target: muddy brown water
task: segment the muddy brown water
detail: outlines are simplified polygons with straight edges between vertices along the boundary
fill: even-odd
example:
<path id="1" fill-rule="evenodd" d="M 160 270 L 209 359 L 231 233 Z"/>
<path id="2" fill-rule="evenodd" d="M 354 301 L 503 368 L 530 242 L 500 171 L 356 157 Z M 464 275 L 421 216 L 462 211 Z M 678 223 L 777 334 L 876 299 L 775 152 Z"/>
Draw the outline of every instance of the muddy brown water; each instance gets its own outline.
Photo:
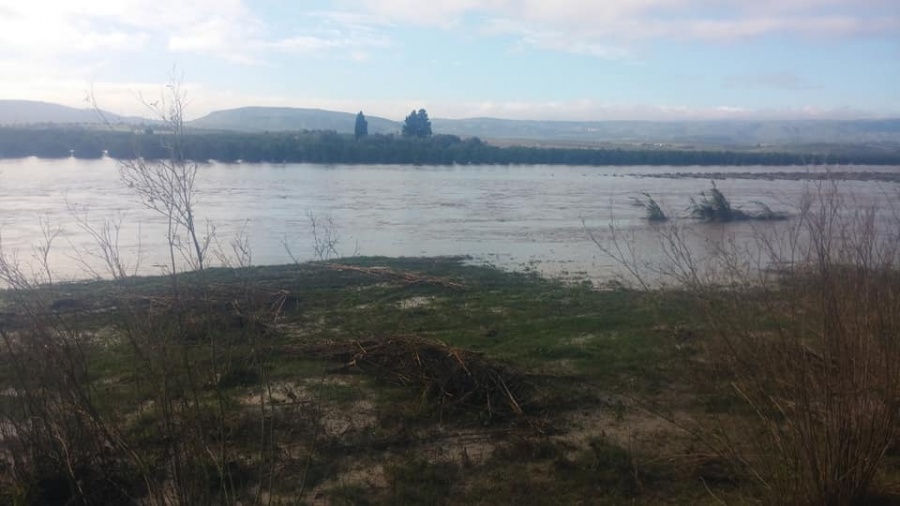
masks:
<path id="1" fill-rule="evenodd" d="M 277 264 L 291 261 L 285 245 L 302 261 L 316 257 L 307 212 L 332 219 L 339 240 L 335 249 L 341 254 L 402 256 L 471 255 L 475 260 L 514 270 L 534 269 L 546 275 L 603 280 L 626 272 L 590 241 L 585 226 L 603 243 L 609 245 L 611 223 L 631 238 L 641 256 L 658 260 L 662 254 L 655 229 L 642 219 L 642 210 L 633 206 L 630 198 L 648 191 L 674 216 L 685 217 L 690 198 L 711 185 L 702 175 L 708 173 L 735 205 L 751 208 L 754 201 L 764 202 L 775 210 L 794 212 L 804 194 L 816 191 L 821 182 L 797 178 L 797 173 L 841 172 L 845 178 L 837 184 L 848 197 L 848 209 L 879 208 L 885 233 L 895 230 L 894 207 L 900 203 L 898 182 L 872 180 L 872 172 L 899 173 L 900 167 L 589 167 L 547 166 L 424 166 L 276 164 L 212 164 L 201 165 L 197 182 L 196 209 L 201 230 L 215 229 L 217 240 L 212 247 L 231 255 L 231 239 L 242 230 L 250 241 L 253 264 Z M 103 270 L 91 235 L 79 223 L 79 219 L 99 228 L 104 220 L 120 220 L 117 241 L 123 257 L 135 272 L 146 274 L 163 273 L 166 264 L 165 219 L 143 208 L 132 192 L 121 184 L 115 160 L 40 160 L 32 158 L 0 161 L 0 236 L 4 253 L 28 265 L 47 230 L 54 236 L 49 260 L 58 277 L 83 279 Z M 693 245 L 701 251 L 732 237 L 747 239 L 758 230 L 758 224 L 705 225 L 684 218 Z M 861 173 L 860 180 L 846 180 L 847 174 Z M 741 173 L 742 178 L 722 178 L 730 172 Z M 791 173 L 791 178 L 779 179 L 777 173 Z M 643 177 L 663 173 L 674 177 Z M 789 223 L 766 226 L 790 227 Z"/>

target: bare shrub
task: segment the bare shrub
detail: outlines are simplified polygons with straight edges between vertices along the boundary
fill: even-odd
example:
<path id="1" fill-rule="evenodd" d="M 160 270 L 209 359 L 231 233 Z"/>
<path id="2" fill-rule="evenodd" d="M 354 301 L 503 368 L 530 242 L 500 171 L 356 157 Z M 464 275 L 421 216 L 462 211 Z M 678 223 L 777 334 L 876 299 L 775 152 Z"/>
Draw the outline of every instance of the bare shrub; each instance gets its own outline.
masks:
<path id="1" fill-rule="evenodd" d="M 310 235 L 312 239 L 313 259 L 320 261 L 326 261 L 344 256 L 342 252 L 337 246 L 343 241 L 337 225 L 330 214 L 316 215 L 313 211 L 307 210 L 306 215 L 308 222 Z M 302 260 L 295 255 L 286 236 L 282 244 L 291 261 L 295 264 L 300 264 Z M 358 242 L 351 256 L 359 255 L 359 247 Z"/>
<path id="2" fill-rule="evenodd" d="M 186 158 L 184 147 L 184 119 L 185 97 L 180 87 L 180 79 L 173 75 L 159 99 L 145 104 L 164 126 L 163 144 L 168 157 L 150 161 L 141 157 L 141 144 L 136 142 L 135 147 L 137 156 L 133 159 L 119 161 L 119 171 L 122 182 L 138 196 L 142 205 L 162 216 L 166 221 L 170 268 L 173 275 L 178 271 L 178 255 L 193 269 L 201 270 L 207 265 L 207 251 L 212 239 L 211 234 L 204 235 L 198 226 L 195 207 L 196 195 L 195 183 L 199 164 Z"/>
<path id="3" fill-rule="evenodd" d="M 165 218 L 171 285 L 156 286 L 151 296 L 133 275 L 138 261 L 130 264 L 119 249 L 119 222 L 107 220 L 98 225 L 88 220 L 86 211 L 71 207 L 80 228 L 95 240 L 94 248 L 74 252 L 92 277 L 110 277 L 114 282 L 79 289 L 84 296 L 100 302 L 71 298 L 70 292 L 78 287 L 58 283 L 48 263 L 59 229 L 42 222 L 43 240 L 33 251 L 34 267 L 23 267 L 16 255 L 0 250 L 0 282 L 8 288 L 2 293 L 4 319 L 0 324 L 0 364 L 5 390 L 0 396 L 0 466 L 7 464 L 14 484 L 24 502 L 84 504 L 136 503 L 159 504 L 261 504 L 266 491 L 276 487 L 285 457 L 277 445 L 292 437 L 290 423 L 282 418 L 276 431 L 271 385 L 267 378 L 273 327 L 282 309 L 284 294 L 257 289 L 249 273 L 252 250 L 243 232 L 228 243 L 232 251 L 213 251 L 234 270 L 224 273 L 209 269 L 208 250 L 216 242 L 211 226 L 204 235 L 198 228 L 195 207 L 197 165 L 187 160 L 182 150 L 184 97 L 174 79 L 158 102 L 148 104 L 159 112 L 169 156 L 153 162 L 138 158 L 120 163 L 120 177 L 145 206 Z M 253 389 L 257 405 L 249 407 L 234 400 L 235 388 Z M 236 443 L 233 432 L 251 424 L 260 437 Z"/>
<path id="4" fill-rule="evenodd" d="M 15 310 L 0 329 L 0 359 L 11 376 L 11 385 L 3 396 L 4 408 L 0 417 L 0 458 L 9 462 L 13 478 L 28 489 L 28 496 L 35 502 L 63 502 L 70 500 L 79 503 L 123 502 L 134 495 L 143 495 L 152 485 L 141 478 L 140 469 L 147 469 L 143 459 L 125 439 L 111 418 L 101 413 L 96 401 L 99 392 L 91 370 L 93 352 L 97 347 L 95 337 L 80 326 L 86 311 L 77 305 L 65 312 L 54 309 L 61 306 L 57 287 L 52 280 L 48 259 L 54 235 L 50 233 L 36 249 L 35 257 L 40 267 L 34 275 L 26 272 L 15 255 L 0 250 L 0 281 L 6 288 L 3 299 Z"/>
<path id="5" fill-rule="evenodd" d="M 337 245 L 339 242 L 339 237 L 336 226 L 331 216 L 327 215 L 321 218 L 316 216 L 312 211 L 307 211 L 306 215 L 309 221 L 310 230 L 314 243 L 314 252 L 316 260 L 327 260 L 331 258 L 340 256 L 337 249 Z"/>
<path id="6" fill-rule="evenodd" d="M 603 249 L 628 266 L 644 287 L 650 285 L 648 271 L 676 282 L 695 301 L 705 323 L 702 360 L 695 363 L 698 390 L 733 400 L 733 407 L 713 415 L 714 423 L 692 427 L 707 443 L 760 485 L 767 503 L 794 504 L 849 504 L 864 500 L 900 422 L 900 288 L 898 223 L 887 223 L 875 207 L 852 208 L 836 184 L 824 184 L 815 188 L 802 203 L 797 217 L 784 228 L 758 228 L 749 243 L 725 239 L 701 256 L 683 227 L 673 225 L 657 228 L 660 252 L 664 260 L 653 266 L 636 261 L 628 244 L 606 245 Z"/>

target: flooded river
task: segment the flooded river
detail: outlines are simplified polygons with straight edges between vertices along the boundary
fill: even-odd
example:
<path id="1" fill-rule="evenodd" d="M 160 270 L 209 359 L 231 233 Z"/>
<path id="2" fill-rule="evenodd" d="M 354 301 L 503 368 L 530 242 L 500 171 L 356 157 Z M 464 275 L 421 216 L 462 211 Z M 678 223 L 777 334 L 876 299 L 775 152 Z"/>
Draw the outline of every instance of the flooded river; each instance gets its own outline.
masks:
<path id="1" fill-rule="evenodd" d="M 315 247 L 308 214 L 333 222 L 338 241 L 334 248 L 342 255 L 471 255 L 474 260 L 516 270 L 533 269 L 548 275 L 579 278 L 606 279 L 623 272 L 619 266 L 590 241 L 585 227 L 602 243 L 608 244 L 611 224 L 631 236 L 643 254 L 656 255 L 655 233 L 631 199 L 644 191 L 654 196 L 672 216 L 686 216 L 690 198 L 711 187 L 704 173 L 719 178 L 715 184 L 736 205 L 751 209 L 756 200 L 778 211 L 794 212 L 802 197 L 822 183 L 806 180 L 801 174 L 828 170 L 802 167 L 580 167 L 556 166 L 439 166 L 212 164 L 201 166 L 196 184 L 196 208 L 201 230 L 215 230 L 219 249 L 229 255 L 231 239 L 242 229 L 249 240 L 254 265 L 290 262 L 287 248 L 301 261 L 315 258 Z M 21 159 L 0 161 L 0 233 L 4 253 L 27 263 L 47 232 L 55 236 L 48 258 L 58 277 L 84 278 L 99 267 L 95 244 L 83 224 L 99 228 L 105 220 L 120 220 L 119 248 L 138 273 L 162 273 L 166 262 L 165 219 L 142 207 L 135 194 L 121 183 L 116 162 L 108 159 L 94 161 Z M 898 199 L 899 183 L 871 176 L 880 172 L 897 174 L 899 167 L 841 167 L 841 190 L 852 196 L 851 206 L 858 208 L 874 205 L 889 214 Z M 753 235 L 753 223 L 721 225 L 698 224 L 683 218 L 699 241 Z M 741 178 L 722 178 L 730 172 L 741 173 Z M 667 177 L 645 177 L 664 173 Z"/>

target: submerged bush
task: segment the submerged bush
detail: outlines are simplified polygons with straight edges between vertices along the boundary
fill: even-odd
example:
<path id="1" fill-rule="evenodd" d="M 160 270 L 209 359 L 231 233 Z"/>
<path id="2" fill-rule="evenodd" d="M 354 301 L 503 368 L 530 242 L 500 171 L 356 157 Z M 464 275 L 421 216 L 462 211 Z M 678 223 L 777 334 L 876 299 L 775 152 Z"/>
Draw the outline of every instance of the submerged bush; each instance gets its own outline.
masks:
<path id="1" fill-rule="evenodd" d="M 708 192 L 704 191 L 700 193 L 700 199 L 691 198 L 691 203 L 688 209 L 692 218 L 708 222 L 714 222 L 723 223 L 735 221 L 755 220 L 766 221 L 787 219 L 787 214 L 774 211 L 764 203 L 757 201 L 753 202 L 759 209 L 756 213 L 749 212 L 733 207 L 730 202 L 716 186 L 715 181 L 711 181 L 712 187 Z"/>
<path id="2" fill-rule="evenodd" d="M 712 188 L 707 192 L 701 192 L 699 201 L 691 196 L 690 214 L 694 218 L 711 222 L 729 222 L 738 219 L 747 219 L 745 214 L 732 208 L 730 201 L 724 195 L 716 186 L 715 181 L 712 181 Z"/>
<path id="3" fill-rule="evenodd" d="M 643 192 L 641 197 L 632 197 L 632 205 L 643 208 L 646 212 L 646 219 L 650 221 L 661 222 L 669 219 L 658 203 L 649 193 Z"/>

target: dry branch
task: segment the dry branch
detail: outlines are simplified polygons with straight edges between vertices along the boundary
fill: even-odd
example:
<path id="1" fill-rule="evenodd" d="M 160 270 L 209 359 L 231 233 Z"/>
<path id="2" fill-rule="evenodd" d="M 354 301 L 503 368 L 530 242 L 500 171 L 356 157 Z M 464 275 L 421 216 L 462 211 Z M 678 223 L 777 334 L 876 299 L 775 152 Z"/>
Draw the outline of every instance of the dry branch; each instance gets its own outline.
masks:
<path id="1" fill-rule="evenodd" d="M 381 278 L 386 278 L 408 284 L 422 284 L 438 286 L 453 289 L 465 289 L 465 285 L 439 277 L 431 276 L 410 272 L 401 271 L 385 267 L 364 267 L 341 264 L 332 263 L 324 265 L 327 269 L 345 272 L 357 272 L 366 274 Z"/>
<path id="2" fill-rule="evenodd" d="M 423 397 L 436 402 L 442 412 L 479 410 L 492 419 L 524 415 L 523 405 L 531 393 L 531 387 L 520 374 L 477 353 L 452 347 L 416 336 L 396 336 L 381 340 L 374 340 L 328 343 L 306 348 L 300 352 L 304 354 L 341 362 L 342 366 L 332 369 L 331 373 L 357 371 L 396 383 L 417 386 L 422 390 Z"/>

